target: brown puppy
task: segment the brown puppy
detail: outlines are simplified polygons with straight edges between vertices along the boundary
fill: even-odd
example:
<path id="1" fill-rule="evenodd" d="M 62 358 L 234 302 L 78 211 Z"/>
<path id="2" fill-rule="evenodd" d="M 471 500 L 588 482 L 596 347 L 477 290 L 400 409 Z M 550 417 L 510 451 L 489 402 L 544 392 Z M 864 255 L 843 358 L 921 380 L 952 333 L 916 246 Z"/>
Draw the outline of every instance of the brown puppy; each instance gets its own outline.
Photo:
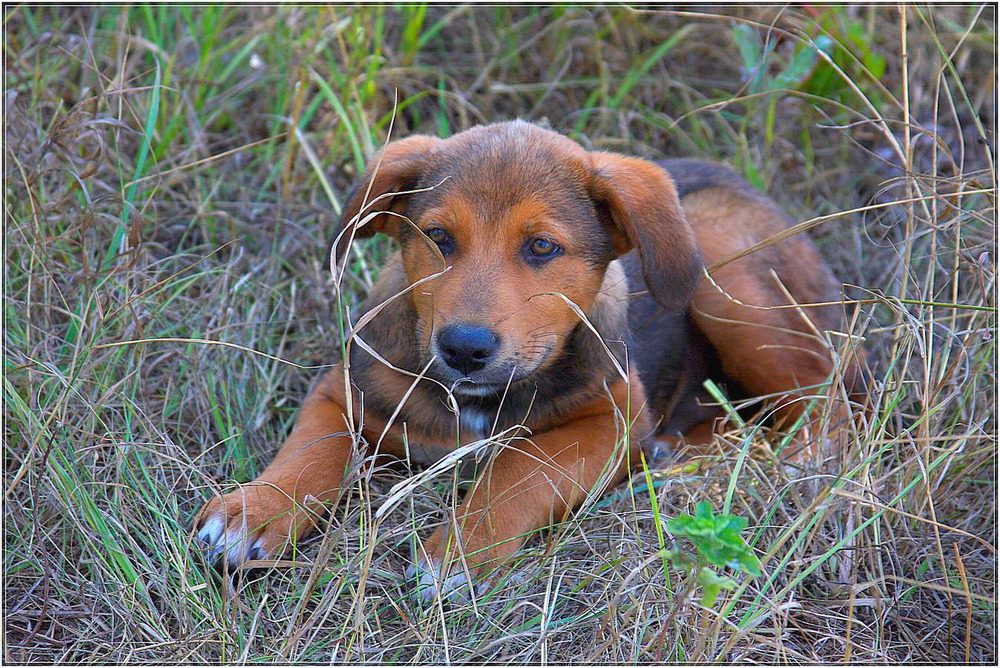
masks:
<path id="1" fill-rule="evenodd" d="M 621 481 L 639 461 L 638 447 L 644 438 L 710 437 L 719 411 L 702 401 L 702 380 L 711 377 L 728 383 L 729 391 L 774 397 L 780 421 L 799 417 L 807 397 L 824 396 L 835 367 L 821 333 L 841 326 L 838 307 L 757 309 L 840 300 L 839 283 L 803 234 L 723 266 L 707 281 L 703 269 L 785 229 L 790 222 L 777 206 L 725 168 L 692 161 L 652 162 L 603 152 L 589 152 L 563 136 L 521 121 L 474 128 L 446 140 L 419 135 L 387 145 L 345 207 L 339 253 L 343 255 L 352 237 L 382 232 L 397 238 L 402 250 L 388 262 L 360 313 L 382 306 L 350 345 L 349 374 L 342 362 L 322 378 L 304 403 L 293 432 L 259 479 L 207 504 L 196 520 L 198 535 L 213 559 L 224 553 L 230 564 L 279 556 L 290 542 L 314 530 L 317 502 L 335 503 L 356 449 L 431 462 L 463 445 L 492 438 L 498 444 L 450 523 L 425 540 L 414 569 L 426 596 L 465 588 L 467 572 L 476 578 L 506 561 L 533 531 L 562 519 L 585 498 Z"/>

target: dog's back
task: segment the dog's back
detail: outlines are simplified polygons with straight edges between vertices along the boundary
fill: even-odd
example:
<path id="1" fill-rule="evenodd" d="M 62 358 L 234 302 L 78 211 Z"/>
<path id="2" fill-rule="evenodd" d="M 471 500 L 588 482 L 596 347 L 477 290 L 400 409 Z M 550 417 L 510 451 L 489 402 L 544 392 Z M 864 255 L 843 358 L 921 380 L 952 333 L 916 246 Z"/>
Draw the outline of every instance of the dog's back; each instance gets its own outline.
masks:
<path id="1" fill-rule="evenodd" d="M 648 290 L 635 252 L 621 258 L 632 296 L 629 306 L 629 351 L 655 413 L 663 416 L 656 433 L 672 437 L 686 433 L 692 427 L 723 414 L 702 384 L 707 378 L 718 382 L 733 401 L 757 394 L 768 394 L 787 389 L 790 383 L 783 376 L 799 374 L 798 385 L 822 383 L 828 374 L 828 354 L 821 340 L 823 331 L 840 329 L 843 321 L 838 283 L 805 233 L 777 241 L 720 269 L 721 282 L 705 281 L 686 309 L 670 311 L 657 304 Z M 695 231 L 707 267 L 725 260 L 786 230 L 794 222 L 771 200 L 726 166 L 693 159 L 671 159 L 657 162 L 671 175 L 686 216 Z M 855 365 L 848 368 L 854 372 L 849 384 L 861 384 Z M 778 354 L 775 344 L 783 335 L 783 350 Z"/>

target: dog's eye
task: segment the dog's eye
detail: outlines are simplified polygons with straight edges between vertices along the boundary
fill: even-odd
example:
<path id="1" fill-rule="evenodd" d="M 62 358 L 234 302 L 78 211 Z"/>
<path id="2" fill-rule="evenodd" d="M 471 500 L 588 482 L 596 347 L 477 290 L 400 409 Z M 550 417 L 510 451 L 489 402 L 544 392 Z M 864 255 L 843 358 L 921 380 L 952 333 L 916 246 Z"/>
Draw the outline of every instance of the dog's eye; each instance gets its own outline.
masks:
<path id="1" fill-rule="evenodd" d="M 447 232 L 442 227 L 433 226 L 424 230 L 424 233 L 434 242 L 438 244 L 445 242 L 449 236 Z"/>
<path id="2" fill-rule="evenodd" d="M 549 259 L 560 253 L 562 249 L 558 244 L 546 238 L 539 237 L 529 240 L 527 245 L 527 249 L 530 255 L 534 259 Z"/>
<path id="3" fill-rule="evenodd" d="M 454 241 L 451 235 L 443 228 L 435 225 L 427 228 L 423 230 L 424 234 L 433 242 L 438 246 L 443 255 L 448 255 L 453 249 L 454 245 Z"/>

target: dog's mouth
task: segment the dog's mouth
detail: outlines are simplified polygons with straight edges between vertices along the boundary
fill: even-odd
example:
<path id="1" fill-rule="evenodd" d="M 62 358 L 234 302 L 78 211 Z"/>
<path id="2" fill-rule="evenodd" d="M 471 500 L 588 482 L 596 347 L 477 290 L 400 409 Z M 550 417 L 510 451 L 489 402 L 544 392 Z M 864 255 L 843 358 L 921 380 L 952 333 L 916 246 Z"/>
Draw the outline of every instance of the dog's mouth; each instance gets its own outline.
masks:
<path id="1" fill-rule="evenodd" d="M 534 372 L 534 368 L 524 369 L 516 365 L 510 364 L 498 365 L 479 371 L 466 374 L 445 364 L 436 359 L 429 370 L 429 375 L 445 385 L 456 395 L 481 397 L 504 393 L 507 388 L 529 376 Z"/>
<path id="2" fill-rule="evenodd" d="M 509 385 L 505 384 L 483 383 L 477 383 L 467 378 L 463 378 L 452 385 L 450 389 L 455 394 L 460 396 L 475 397 L 482 397 L 498 395 L 502 395 Z"/>
<path id="3" fill-rule="evenodd" d="M 466 350 L 464 354 L 458 354 L 442 345 L 439 335 L 431 336 L 428 347 L 420 346 L 427 376 L 441 383 L 457 396 L 476 397 L 501 396 L 520 382 L 529 378 L 548 364 L 559 345 L 558 337 L 547 335 L 534 336 L 523 345 L 488 359 L 477 358 Z"/>
<path id="4" fill-rule="evenodd" d="M 439 358 L 435 359 L 428 370 L 428 375 L 447 386 L 455 395 L 473 397 L 500 396 L 520 382 L 530 377 L 542 367 L 552 351 L 547 349 L 541 354 L 537 355 L 532 359 L 521 359 L 498 361 L 481 370 L 465 373 L 448 365 Z"/>

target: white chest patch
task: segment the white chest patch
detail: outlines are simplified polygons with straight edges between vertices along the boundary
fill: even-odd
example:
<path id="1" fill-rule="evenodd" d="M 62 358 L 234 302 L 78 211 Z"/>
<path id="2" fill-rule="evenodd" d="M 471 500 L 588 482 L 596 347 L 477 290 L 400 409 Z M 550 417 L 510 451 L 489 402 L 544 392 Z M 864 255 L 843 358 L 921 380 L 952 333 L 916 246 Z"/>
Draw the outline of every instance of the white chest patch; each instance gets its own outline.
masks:
<path id="1" fill-rule="evenodd" d="M 488 413 L 477 408 L 466 406 L 460 409 L 459 420 L 463 433 L 463 437 L 474 436 L 480 438 L 485 438 L 491 435 L 494 417 Z"/>

